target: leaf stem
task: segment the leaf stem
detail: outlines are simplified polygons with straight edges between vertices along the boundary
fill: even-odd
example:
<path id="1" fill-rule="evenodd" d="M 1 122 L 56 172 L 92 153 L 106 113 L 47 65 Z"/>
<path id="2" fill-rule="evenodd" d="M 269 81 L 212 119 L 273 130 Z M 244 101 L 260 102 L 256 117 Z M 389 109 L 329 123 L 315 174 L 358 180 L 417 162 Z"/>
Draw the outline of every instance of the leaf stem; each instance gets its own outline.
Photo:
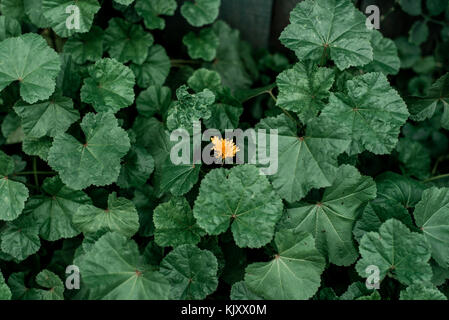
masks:
<path id="1" fill-rule="evenodd" d="M 432 177 L 423 181 L 425 183 L 440 179 L 446 178 L 449 177 L 449 173 L 445 174 L 444 174 Z"/>
<path id="2" fill-rule="evenodd" d="M 56 174 L 56 172 L 50 171 L 26 171 L 28 172 L 24 172 L 14 173 L 15 176 L 26 175 L 52 175 Z"/>
<path id="3" fill-rule="evenodd" d="M 188 64 L 200 64 L 201 62 L 196 60 L 192 60 L 176 59 L 171 59 L 170 61 L 173 67 L 174 66 L 180 66 Z"/>

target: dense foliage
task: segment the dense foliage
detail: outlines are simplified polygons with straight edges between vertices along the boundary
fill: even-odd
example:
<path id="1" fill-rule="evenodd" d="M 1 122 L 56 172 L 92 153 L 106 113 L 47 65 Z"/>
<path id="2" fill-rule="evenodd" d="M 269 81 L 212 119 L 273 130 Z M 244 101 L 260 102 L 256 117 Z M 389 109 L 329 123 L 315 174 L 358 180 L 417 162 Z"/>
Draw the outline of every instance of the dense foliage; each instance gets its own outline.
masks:
<path id="1" fill-rule="evenodd" d="M 398 0 L 381 16 L 381 30 L 368 28 L 357 0 L 304 0 L 291 11 L 290 22 L 278 39 L 288 50 L 276 53 L 252 48 L 226 23 L 218 19 L 221 0 L 0 0 L 0 299 L 384 299 L 447 299 L 449 292 L 449 140 L 449 0 Z M 202 129 L 278 129 L 278 170 L 273 175 L 260 175 L 260 164 L 174 164 L 170 158 L 172 130 L 185 127 L 193 136 L 192 124 L 201 120 Z M 382 24 L 396 13 L 410 31 L 392 40 L 383 35 Z M 79 289 L 66 286 L 67 266 L 77 266 L 82 277 Z M 67 6 L 77 6 L 81 18 L 76 28 L 69 28 Z M 173 44 L 168 28 L 172 22 L 176 33 L 183 32 L 181 44 Z M 191 27 L 179 28 L 179 18 Z M 370 290 L 365 283 L 379 285 Z M 233 147 L 230 157 L 240 151 Z"/>

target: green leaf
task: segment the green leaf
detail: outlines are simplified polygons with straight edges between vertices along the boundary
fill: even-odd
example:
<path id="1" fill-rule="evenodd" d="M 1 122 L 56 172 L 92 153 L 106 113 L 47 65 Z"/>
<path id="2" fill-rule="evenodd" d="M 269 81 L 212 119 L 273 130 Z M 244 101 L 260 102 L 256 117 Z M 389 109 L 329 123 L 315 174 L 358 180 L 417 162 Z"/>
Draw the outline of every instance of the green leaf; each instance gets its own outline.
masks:
<path id="1" fill-rule="evenodd" d="M 42 103 L 28 104 L 20 100 L 14 107 L 15 112 L 20 116 L 24 133 L 28 136 L 36 138 L 40 138 L 46 135 L 53 137 L 60 133 L 64 133 L 69 128 L 71 124 L 77 121 L 80 117 L 78 110 L 74 109 L 73 103 L 72 99 L 64 97 L 60 94 L 55 94 L 48 100 Z"/>
<path id="2" fill-rule="evenodd" d="M 277 248 L 277 253 L 270 262 L 260 262 L 251 264 L 246 268 L 245 283 L 250 290 L 266 299 L 297 300 L 304 300 L 312 297 L 320 286 L 320 278 L 325 266 L 325 260 L 315 247 L 315 241 L 311 234 L 303 233 L 297 233 L 292 230 L 283 230 L 276 233 L 275 240 L 275 244 Z"/>
<path id="3" fill-rule="evenodd" d="M 430 258 L 430 248 L 423 235 L 412 232 L 403 224 L 397 220 L 393 219 L 389 219 L 381 225 L 378 232 L 370 232 L 365 234 L 361 239 L 359 250 L 362 257 L 358 262 L 356 266 L 357 271 L 361 277 L 366 278 L 371 274 L 366 272 L 367 267 L 373 265 L 379 268 L 379 278 L 381 282 L 387 275 L 406 285 L 421 281 L 430 281 L 432 277 L 432 271 L 428 262 Z"/>
<path id="4" fill-rule="evenodd" d="M 198 93 L 194 94 L 189 94 L 187 86 L 183 85 L 176 90 L 176 95 L 178 99 L 168 110 L 167 123 L 167 129 L 172 130 L 183 128 L 188 130 L 192 130 L 192 126 L 195 121 L 199 121 L 201 119 L 207 119 L 211 116 L 211 112 L 209 106 L 215 102 L 215 95 L 208 88 Z"/>
<path id="5" fill-rule="evenodd" d="M 281 197 L 289 202 L 293 202 L 301 199 L 313 188 L 330 187 L 336 172 L 337 162 L 338 155 L 348 148 L 350 142 L 342 133 L 342 128 L 324 119 L 313 120 L 307 127 L 305 136 L 298 137 L 295 123 L 285 115 L 281 115 L 275 118 L 268 118 L 261 121 L 257 126 L 257 129 L 278 130 L 278 168 L 277 172 L 270 176 L 274 188 Z M 261 150 L 262 154 L 266 151 Z"/>
<path id="6" fill-rule="evenodd" d="M 416 21 L 412 26 L 409 32 L 409 41 L 413 44 L 420 45 L 427 41 L 427 40 L 429 36 L 429 28 L 426 22 L 422 21 Z"/>
<path id="7" fill-rule="evenodd" d="M 211 113 L 211 118 L 204 120 L 205 126 L 210 129 L 217 129 L 221 131 L 225 131 L 227 129 L 233 129 L 237 128 L 239 124 L 240 118 L 244 110 L 242 106 L 238 106 L 220 103 L 215 103 L 210 107 Z"/>
<path id="8" fill-rule="evenodd" d="M 390 39 L 384 38 L 380 32 L 376 30 L 372 30 L 371 40 L 371 44 L 373 48 L 373 61 L 362 68 L 369 72 L 381 72 L 388 76 L 390 74 L 395 75 L 399 72 L 400 66 L 400 60 L 398 54 L 398 50 L 394 42 Z"/>
<path id="9" fill-rule="evenodd" d="M 82 283 L 90 290 L 92 299 L 115 300 L 166 300 L 172 290 L 169 283 L 161 273 L 154 271 L 152 267 L 144 263 L 144 258 L 140 256 L 137 244 L 133 241 L 117 233 L 107 233 L 98 240 L 87 253 L 76 258 L 74 262 L 82 271 Z"/>
<path id="10" fill-rule="evenodd" d="M 44 16 L 44 11 L 42 6 L 43 0 L 23 0 L 24 8 L 26 14 L 32 23 L 36 26 L 40 28 L 46 28 L 50 26 L 49 22 L 47 20 Z"/>
<path id="11" fill-rule="evenodd" d="M 410 15 L 415 16 L 416 16 L 420 15 L 422 11 L 421 6 L 421 0 L 399 0 L 399 3 L 402 9 L 403 10 Z"/>
<path id="12" fill-rule="evenodd" d="M 36 34 L 29 33 L 18 37 L 10 38 L 0 42 L 0 90 L 2 90 L 11 83 L 17 81 L 20 83 L 20 94 L 23 100 L 29 103 L 32 103 L 49 98 L 54 91 L 55 87 L 55 80 L 60 69 L 60 61 L 56 52 L 50 48 L 42 37 Z"/>
<path id="13" fill-rule="evenodd" d="M 212 27 L 219 39 L 219 45 L 217 50 L 216 59 L 211 63 L 209 68 L 215 70 L 222 76 L 223 84 L 233 90 L 240 89 L 249 88 L 253 82 L 245 67 L 245 63 L 240 55 L 241 51 L 241 46 L 240 33 L 238 30 L 230 28 L 230 26 L 223 21 L 217 21 Z"/>
<path id="14" fill-rule="evenodd" d="M 300 203 L 296 206 L 287 210 L 287 214 L 284 218 L 283 222 L 283 226 L 298 232 L 304 232 L 311 233 L 315 239 L 317 249 L 334 264 L 346 266 L 354 263 L 358 255 L 352 239 L 352 230 L 356 219 L 358 215 L 357 209 L 364 203 L 376 197 L 376 186 L 372 178 L 360 175 L 356 168 L 348 165 L 343 165 L 338 170 L 331 187 L 325 189 L 322 199 L 317 203 Z"/>
<path id="15" fill-rule="evenodd" d="M 31 215 L 23 215 L 15 220 L 7 223 L 4 229 L 0 232 L 1 250 L 5 253 L 10 255 L 19 261 L 23 261 L 28 257 L 38 251 L 41 245 L 39 237 L 39 228 Z"/>
<path id="16" fill-rule="evenodd" d="M 104 230 L 112 231 L 123 235 L 129 237 L 133 236 L 139 229 L 139 219 L 137 211 L 133 202 L 125 198 L 117 197 L 115 192 L 111 193 L 108 197 L 107 209 L 101 209 L 89 204 L 79 206 L 76 212 L 72 217 L 74 226 L 86 234 Z"/>
<path id="17" fill-rule="evenodd" d="M 215 71 L 203 68 L 195 70 L 195 72 L 188 78 L 187 83 L 190 88 L 196 92 L 200 92 L 207 89 L 211 90 L 214 94 L 218 94 L 222 88 L 222 80 L 219 73 Z"/>
<path id="18" fill-rule="evenodd" d="M 288 110 L 296 112 L 300 120 L 305 123 L 316 117 L 319 111 L 323 109 L 325 105 L 325 101 L 329 96 L 329 91 L 334 82 L 334 70 L 327 68 L 318 68 L 314 63 L 304 63 L 298 62 L 294 67 L 283 72 L 277 77 L 276 83 L 279 89 L 279 94 L 277 98 L 277 105 Z"/>
<path id="19" fill-rule="evenodd" d="M 179 196 L 183 195 L 191 190 L 194 185 L 198 182 L 199 175 L 201 168 L 201 164 L 174 164 L 171 160 L 169 156 L 167 155 L 164 162 L 156 169 L 155 175 L 155 179 L 158 187 L 161 192 L 169 192 L 175 196 Z"/>
<path id="20" fill-rule="evenodd" d="M 155 241 L 159 246 L 164 247 L 171 246 L 176 247 L 185 244 L 197 244 L 205 233 L 197 224 L 189 204 L 185 198 L 177 198 L 173 197 L 167 202 L 158 205 L 154 211 L 153 219 L 156 230 L 155 231 Z"/>
<path id="21" fill-rule="evenodd" d="M 64 285 L 60 278 L 54 273 L 46 269 L 42 270 L 36 277 L 36 283 L 40 286 L 45 288 L 49 290 L 37 289 L 36 291 L 40 296 L 42 300 L 64 300 Z"/>
<path id="22" fill-rule="evenodd" d="M 428 94 L 424 97 L 412 97 L 407 99 L 407 103 L 409 110 L 411 114 L 410 118 L 415 121 L 422 121 L 433 116 L 438 107 L 444 109 L 444 112 L 441 121 L 442 126 L 447 129 L 449 128 L 449 73 L 447 73 L 437 80 L 431 87 L 428 91 Z"/>
<path id="23" fill-rule="evenodd" d="M 364 207 L 360 217 L 358 219 L 354 226 L 353 233 L 355 238 L 359 243 L 364 234 L 373 231 L 378 231 L 380 226 L 386 221 L 392 218 L 399 220 L 412 230 L 414 227 L 411 217 L 407 209 L 405 208 L 397 201 L 380 197 L 370 202 Z"/>
<path id="24" fill-rule="evenodd" d="M 81 100 L 86 103 L 92 104 L 94 108 L 97 112 L 104 112 L 111 111 L 115 113 L 121 109 L 130 106 L 134 101 L 134 92 L 133 88 L 135 84 L 135 78 L 131 70 L 127 67 L 114 59 L 106 58 L 97 61 L 94 65 L 89 67 L 89 73 L 90 77 L 86 78 L 81 89 Z"/>
<path id="25" fill-rule="evenodd" d="M 181 14 L 192 26 L 199 27 L 209 24 L 213 23 L 217 19 L 221 2 L 221 0 L 194 0 L 194 2 L 189 1 L 185 1 L 181 8 Z"/>
<path id="26" fill-rule="evenodd" d="M 16 19 L 4 16 L 0 16 L 0 41 L 2 41 L 8 38 L 20 36 L 22 32 L 21 30 L 21 26 L 20 24 Z"/>
<path id="27" fill-rule="evenodd" d="M 429 177 L 431 173 L 431 156 L 429 150 L 421 143 L 417 141 L 414 141 L 408 138 L 401 138 L 398 143 L 396 147 L 396 151 L 398 152 L 398 159 L 401 164 L 403 164 L 403 172 L 410 176 L 413 176 L 419 179 L 423 180 Z"/>
<path id="28" fill-rule="evenodd" d="M 172 93 L 170 88 L 168 87 L 157 85 L 152 85 L 145 90 L 141 92 L 136 100 L 136 104 L 137 110 L 140 114 L 146 117 L 151 117 L 158 114 L 164 117 L 171 103 Z"/>
<path id="29" fill-rule="evenodd" d="M 449 5 L 449 1 L 447 0 L 426 0 L 426 6 L 430 14 L 435 16 L 440 14 L 442 13 L 447 9 Z"/>
<path id="30" fill-rule="evenodd" d="M 150 30 L 155 29 L 165 29 L 165 20 L 159 16 L 164 15 L 173 16 L 176 10 L 177 6 L 176 0 L 137 0 L 136 2 L 135 9 L 138 15 L 144 19 L 145 26 Z"/>
<path id="31" fill-rule="evenodd" d="M 42 0 L 42 9 L 45 18 L 58 36 L 66 38 L 76 33 L 85 33 L 89 31 L 92 25 L 95 14 L 100 10 L 100 6 L 97 0 Z M 71 10 L 69 14 L 66 9 L 70 6 L 76 6 L 79 11 L 79 29 L 77 25 L 71 26 L 69 22 L 74 22 L 69 18 L 77 11 Z M 66 27 L 69 24 L 71 28 Z"/>
<path id="32" fill-rule="evenodd" d="M 138 86 L 145 89 L 152 85 L 161 86 L 163 85 L 170 72 L 171 64 L 170 59 L 167 55 L 166 51 L 162 46 L 158 45 L 154 45 L 150 47 L 147 58 L 144 63 L 140 65 L 134 64 L 130 66 L 136 77 L 137 83 Z"/>
<path id="33" fill-rule="evenodd" d="M 127 134 L 123 129 L 118 126 L 117 119 L 110 113 L 97 113 L 99 114 L 88 113 L 84 117 L 81 123 L 81 127 L 86 139 L 83 144 L 70 135 L 66 134 L 61 134 L 55 137 L 54 141 L 49 153 L 48 160 L 49 165 L 60 174 L 61 180 L 69 187 L 76 190 L 80 190 L 91 185 L 101 186 L 111 184 L 117 180 L 120 170 L 120 159 L 127 154 L 130 147 L 130 142 Z"/>
<path id="34" fill-rule="evenodd" d="M 293 10 L 290 15 L 290 23 L 281 34 L 279 38 L 283 45 L 295 52 L 299 60 L 312 59 L 310 60 L 318 61 L 329 56 L 335 63 L 339 70 L 343 70 L 353 66 L 361 66 L 365 65 L 373 60 L 373 50 L 370 43 L 371 36 L 370 31 L 366 26 L 366 17 L 359 11 L 354 6 L 350 0 L 329 0 L 317 1 L 307 0 L 299 3 Z"/>
<path id="35" fill-rule="evenodd" d="M 0 300 L 11 300 L 12 295 L 11 292 L 11 291 L 7 285 L 6 286 L 5 280 L 0 269 Z"/>
<path id="36" fill-rule="evenodd" d="M 117 3 L 125 6 L 128 6 L 134 2 L 134 0 L 113 0 Z"/>
<path id="37" fill-rule="evenodd" d="M 445 268 L 449 268 L 449 249 L 447 245 L 449 241 L 449 213 L 448 209 L 449 205 L 449 188 L 443 188 L 439 189 L 434 187 L 424 191 L 420 202 L 415 207 L 414 215 L 417 226 L 421 229 L 426 239 L 431 246 L 432 258 L 436 260 L 438 264 Z"/>
<path id="38" fill-rule="evenodd" d="M 416 283 L 411 285 L 405 289 L 401 291 L 400 296 L 400 300 L 447 300 L 447 297 L 434 286 L 430 284 L 424 283 Z"/>
<path id="39" fill-rule="evenodd" d="M 73 238 L 81 232 L 72 225 L 72 217 L 81 205 L 91 203 L 90 199 L 84 192 L 71 189 L 64 185 L 58 177 L 44 179 L 42 187 L 46 194 L 31 197 L 26 206 L 26 211 L 31 213 L 35 222 L 39 227 L 39 233 L 42 238 L 48 241 L 55 241 L 64 238 Z"/>
<path id="40" fill-rule="evenodd" d="M 124 189 L 132 187 L 139 187 L 145 184 L 151 174 L 154 170 L 154 160 L 150 153 L 143 148 L 139 147 L 131 147 L 131 149 L 124 159 L 124 164 L 122 165 L 120 174 L 117 181 L 117 185 Z"/>
<path id="41" fill-rule="evenodd" d="M 21 123 L 20 117 L 14 112 L 9 112 L 3 120 L 1 127 L 1 131 L 2 135 L 6 138 L 6 144 L 12 144 L 21 143 L 25 138 Z"/>
<path id="42" fill-rule="evenodd" d="M 109 22 L 109 26 L 105 32 L 104 39 L 107 46 L 107 51 L 111 57 L 123 63 L 132 62 L 140 65 L 147 59 L 149 47 L 153 44 L 154 40 L 152 35 L 144 31 L 144 30 L 140 25 L 131 23 L 121 18 L 112 18 Z"/>
<path id="43" fill-rule="evenodd" d="M 377 177 L 376 180 L 377 188 L 378 192 L 378 196 L 383 198 L 392 200 L 397 202 L 407 209 L 416 205 L 420 201 L 422 192 L 425 188 L 422 184 L 415 180 L 392 172 L 385 172 Z"/>
<path id="44" fill-rule="evenodd" d="M 210 171 L 202 180 L 199 195 L 195 202 L 193 212 L 199 226 L 211 235 L 217 235 L 226 231 L 230 225 L 236 244 L 240 247 L 258 248 L 270 242 L 274 234 L 274 227 L 282 215 L 283 207 L 282 201 L 273 189 L 267 178 L 263 176 L 255 166 L 249 165 L 240 165 L 227 170 L 221 168 Z"/>
<path id="45" fill-rule="evenodd" d="M 421 58 L 421 51 L 420 47 L 410 43 L 406 37 L 400 37 L 396 39 L 395 38 L 395 43 L 398 49 L 398 51 L 401 63 L 401 68 L 404 69 L 410 68 L 414 66 L 417 61 Z"/>
<path id="46" fill-rule="evenodd" d="M 358 281 L 351 284 L 345 292 L 340 296 L 340 300 L 355 300 L 371 295 L 373 292 L 373 290 L 366 287 L 366 284 Z"/>
<path id="47" fill-rule="evenodd" d="M 96 26 L 93 26 L 89 33 L 81 34 L 76 34 L 68 39 L 64 46 L 63 50 L 72 56 L 74 61 L 78 64 L 82 64 L 88 61 L 94 62 L 102 58 L 103 52 L 103 43 L 104 31 L 100 28 Z"/>
<path id="48" fill-rule="evenodd" d="M 218 283 L 217 275 L 218 265 L 216 257 L 209 250 L 202 250 L 193 245 L 186 244 L 177 247 L 166 256 L 161 263 L 160 272 L 169 280 L 172 287 L 171 292 L 171 299 L 180 300 L 199 300 L 205 298 L 216 290 Z"/>
<path id="49" fill-rule="evenodd" d="M 0 199 L 2 200 L 0 203 L 0 220 L 11 221 L 17 218 L 22 212 L 29 194 L 27 187 L 21 183 L 11 180 L 9 176 L 14 173 L 14 160 L 1 151 L 0 152 Z"/>
<path id="50" fill-rule="evenodd" d="M 233 300 L 263 300 L 262 298 L 251 291 L 247 286 L 244 281 L 241 281 L 234 283 L 231 288 L 230 299 Z"/>
<path id="51" fill-rule="evenodd" d="M 219 39 L 211 27 L 205 29 L 201 29 L 197 36 L 194 32 L 190 32 L 183 37 L 183 42 L 187 47 L 189 56 L 193 59 L 202 59 L 206 61 L 212 61 L 216 57 L 217 49 L 219 45 Z"/>
<path id="52" fill-rule="evenodd" d="M 409 115 L 406 105 L 398 93 L 390 85 L 385 75 L 378 73 L 370 73 L 356 77 L 346 82 L 347 94 L 331 94 L 328 105 L 322 111 L 321 116 L 334 122 L 340 126 L 345 132 L 345 136 L 352 140 L 351 144 L 347 152 L 351 155 L 357 154 L 367 150 L 375 154 L 387 154 L 391 152 L 397 144 L 401 126 L 404 125 Z"/>
<path id="53" fill-rule="evenodd" d="M 49 151 L 52 145 L 53 139 L 49 137 L 36 138 L 30 137 L 25 137 L 22 144 L 22 150 L 25 154 L 39 156 L 42 160 L 47 161 L 48 157 Z"/>
<path id="54" fill-rule="evenodd" d="M 22 20 L 24 16 L 24 1 L 22 0 L 2 0 L 0 4 L 0 10 L 2 13 L 2 15 L 19 20 Z"/>

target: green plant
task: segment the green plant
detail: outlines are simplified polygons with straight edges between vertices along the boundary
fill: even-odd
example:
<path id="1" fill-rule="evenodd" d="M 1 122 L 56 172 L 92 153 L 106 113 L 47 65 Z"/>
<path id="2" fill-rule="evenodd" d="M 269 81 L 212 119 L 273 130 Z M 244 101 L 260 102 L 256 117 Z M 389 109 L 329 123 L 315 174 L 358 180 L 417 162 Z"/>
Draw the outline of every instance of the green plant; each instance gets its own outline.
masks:
<path id="1" fill-rule="evenodd" d="M 304 0 L 291 11 L 290 22 L 280 36 L 281 43 L 291 51 L 285 54 L 253 49 L 226 23 L 217 19 L 221 0 L 176 1 L 172 0 L 0 0 L 0 299 L 342 299 L 446 299 L 449 289 L 449 156 L 449 76 L 447 72 L 449 1 L 408 1 L 394 1 L 382 20 L 401 9 L 412 16 L 410 34 L 391 41 L 379 31 L 366 28 L 366 16 L 357 8 L 357 0 Z M 254 129 L 277 130 L 278 145 L 268 144 L 270 155 L 277 151 L 278 169 L 271 175 L 260 175 L 261 164 L 229 164 L 225 161 L 246 148 L 227 140 L 212 139 L 219 163 L 174 163 L 169 154 L 176 145 L 169 133 L 184 127 L 194 141 L 197 121 L 206 129 Z M 182 51 L 169 49 L 165 29 L 177 9 L 192 28 L 183 32 Z M 66 267 L 75 266 L 81 273 L 80 289 L 66 285 Z M 66 7 L 76 5 L 82 18 L 78 27 L 68 28 Z"/>

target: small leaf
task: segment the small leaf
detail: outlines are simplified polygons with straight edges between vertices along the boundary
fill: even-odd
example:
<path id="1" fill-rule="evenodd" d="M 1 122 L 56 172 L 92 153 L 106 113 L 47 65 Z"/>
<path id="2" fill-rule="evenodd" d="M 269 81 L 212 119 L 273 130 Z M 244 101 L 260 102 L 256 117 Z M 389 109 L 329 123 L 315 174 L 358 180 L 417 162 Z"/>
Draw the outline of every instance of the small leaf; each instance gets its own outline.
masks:
<path id="1" fill-rule="evenodd" d="M 161 86 L 163 85 L 170 72 L 171 64 L 170 60 L 165 50 L 162 46 L 158 45 L 154 45 L 150 47 L 147 58 L 142 65 L 133 64 L 130 66 L 136 77 L 137 83 L 138 86 L 145 89 L 152 85 Z"/>
<path id="2" fill-rule="evenodd" d="M 42 270 L 36 277 L 36 283 L 40 286 L 45 288 L 49 290 L 37 289 L 36 291 L 40 296 L 42 300 L 64 300 L 64 285 L 60 278 L 54 273 L 46 269 Z"/>
<path id="3" fill-rule="evenodd" d="M 362 68 L 369 72 L 381 72 L 388 76 L 390 74 L 395 75 L 399 72 L 400 64 L 400 60 L 398 54 L 398 50 L 394 42 L 390 39 L 384 38 L 380 32 L 376 30 L 372 30 L 371 43 L 373 50 L 373 61 Z"/>
<path id="4" fill-rule="evenodd" d="M 29 215 L 22 215 L 17 219 L 7 223 L 5 228 L 0 233 L 1 251 L 12 256 L 19 261 L 23 261 L 28 257 L 38 251 L 41 245 L 39 237 L 39 229 L 38 225 L 34 223 L 34 219 Z"/>
<path id="5" fill-rule="evenodd" d="M 217 49 L 219 45 L 219 39 L 215 33 L 210 27 L 205 29 L 201 29 L 197 36 L 194 32 L 190 32 L 183 37 L 183 42 L 187 47 L 189 56 L 193 59 L 202 59 L 206 61 L 212 61 L 216 56 Z"/>
<path id="6" fill-rule="evenodd" d="M 145 26 L 150 30 L 155 29 L 165 29 L 165 20 L 159 16 L 164 15 L 173 16 L 176 10 L 177 6 L 176 0 L 137 0 L 136 2 L 135 9 L 138 15 L 144 19 Z"/>
<path id="7" fill-rule="evenodd" d="M 8 38 L 20 36 L 22 32 L 21 30 L 21 26 L 20 24 L 16 19 L 4 16 L 0 16 L 0 41 L 2 41 Z"/>
<path id="8" fill-rule="evenodd" d="M 412 208 L 420 201 L 422 193 L 425 188 L 423 184 L 413 179 L 391 172 L 385 172 L 377 177 L 376 180 L 377 188 L 378 192 L 378 196 L 387 199 L 392 200 L 397 202 L 407 209 Z"/>
<path id="9" fill-rule="evenodd" d="M 430 284 L 426 283 L 415 283 L 400 292 L 400 300 L 421 300 L 419 301 L 428 300 L 447 300 L 447 297 L 434 286 Z"/>
<path id="10" fill-rule="evenodd" d="M 0 300 L 11 300 L 12 295 L 11 292 L 11 291 L 5 282 L 5 280 L 0 269 Z"/>
<path id="11" fill-rule="evenodd" d="M 172 95 L 171 89 L 168 87 L 157 85 L 151 85 L 146 90 L 142 91 L 136 100 L 136 104 L 137 110 L 140 114 L 146 117 L 151 117 L 157 114 L 165 116 L 168 109 L 171 103 Z"/>
<path id="12" fill-rule="evenodd" d="M 416 21 L 412 26 L 409 32 L 409 41 L 414 44 L 418 45 L 418 46 L 426 42 L 429 36 L 429 28 L 426 22 L 420 21 Z"/>
<path id="13" fill-rule="evenodd" d="M 132 187 L 139 187 L 145 184 L 154 170 L 154 160 L 150 153 L 143 148 L 139 147 L 131 147 L 131 149 L 128 153 L 124 158 L 124 164 L 122 165 L 120 174 L 117 181 L 117 185 L 124 189 Z"/>
<path id="14" fill-rule="evenodd" d="M 196 27 L 200 27 L 207 24 L 212 24 L 218 16 L 221 0 L 194 0 L 194 2 L 189 1 L 185 1 L 181 8 L 181 13 L 183 17 L 187 20 L 189 24 Z"/>
<path id="15" fill-rule="evenodd" d="M 72 56 L 74 61 L 78 64 L 82 64 L 88 61 L 94 62 L 102 58 L 103 52 L 103 43 L 104 31 L 100 28 L 96 26 L 93 26 L 89 33 L 81 34 L 76 34 L 68 39 L 64 46 L 64 51 Z"/>

